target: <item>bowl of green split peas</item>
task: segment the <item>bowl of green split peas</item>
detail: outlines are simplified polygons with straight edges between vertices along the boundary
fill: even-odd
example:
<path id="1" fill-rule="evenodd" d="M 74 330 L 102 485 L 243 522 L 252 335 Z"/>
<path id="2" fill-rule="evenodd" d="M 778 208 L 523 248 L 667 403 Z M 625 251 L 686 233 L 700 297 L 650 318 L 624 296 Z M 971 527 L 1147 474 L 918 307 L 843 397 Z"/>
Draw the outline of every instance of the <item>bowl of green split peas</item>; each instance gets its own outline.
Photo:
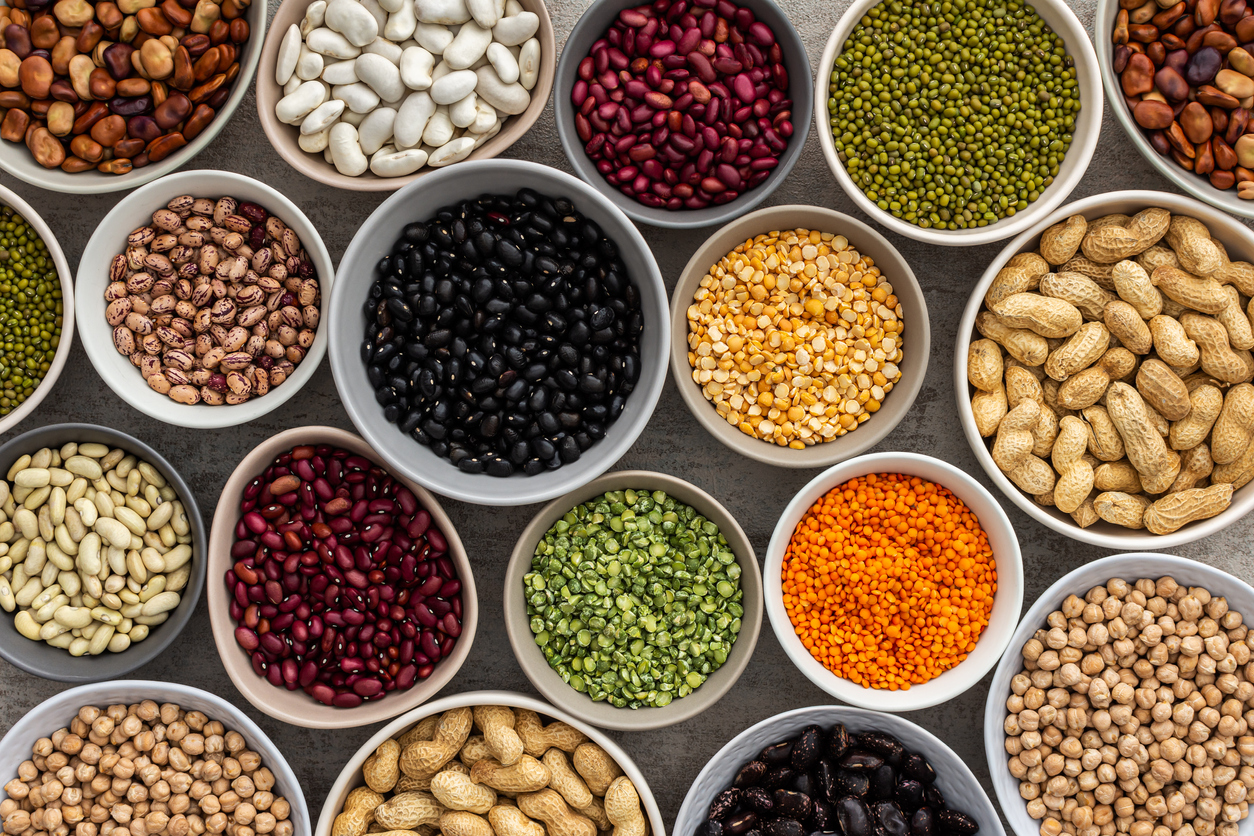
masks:
<path id="1" fill-rule="evenodd" d="M 825 160 L 842 188 L 873 220 L 908 238 L 943 246 L 974 246 L 1017 235 L 1061 204 L 1083 177 L 1097 144 L 1104 102 L 1096 55 L 1083 26 L 1063 0 L 859 0 L 842 15 L 819 61 L 814 93 L 816 127 Z"/>
<path id="2" fill-rule="evenodd" d="M 656 472 L 622 471 L 607 474 L 546 506 L 523 531 L 510 559 L 505 580 L 504 611 L 508 637 L 523 671 L 543 697 L 582 720 L 606 729 L 655 729 L 682 722 L 712 706 L 734 685 L 750 659 L 760 631 L 763 608 L 762 576 L 751 543 L 730 513 L 708 493 L 681 479 Z"/>
<path id="3" fill-rule="evenodd" d="M 33 208 L 8 188 L 0 186 L 0 434 L 9 431 L 31 413 L 50 391 L 64 367 L 71 349 L 74 320 L 72 273 L 52 230 Z"/>

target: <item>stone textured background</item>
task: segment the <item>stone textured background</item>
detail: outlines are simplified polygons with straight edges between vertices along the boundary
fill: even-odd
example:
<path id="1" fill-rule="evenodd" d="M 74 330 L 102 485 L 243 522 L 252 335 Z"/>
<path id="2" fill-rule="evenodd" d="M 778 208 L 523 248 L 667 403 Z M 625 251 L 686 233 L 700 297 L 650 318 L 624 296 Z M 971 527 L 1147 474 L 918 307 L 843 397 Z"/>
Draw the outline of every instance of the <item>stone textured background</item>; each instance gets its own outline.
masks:
<path id="1" fill-rule="evenodd" d="M 150 443 L 176 464 L 190 483 L 209 522 L 229 471 L 257 442 L 283 429 L 311 423 L 352 428 L 340 403 L 326 362 L 299 396 L 266 418 L 231 430 L 194 432 L 162 424 L 131 409 L 104 386 L 78 346 L 55 389 L 21 431 L 47 422 L 92 421 L 122 428 Z M 705 715 L 663 731 L 613 734 L 644 770 L 669 826 L 689 786 L 706 761 L 736 732 L 782 710 L 833 701 L 791 666 L 766 623 L 754 657 L 734 689 Z M 654 469 L 680 475 L 712 493 L 737 516 L 761 556 L 784 504 L 817 472 L 774 468 L 738 457 L 710 438 L 688 413 L 669 379 L 649 427 L 616 468 Z M 952 352 L 956 325 L 970 290 L 1002 245 L 957 249 L 937 248 L 889 235 L 911 264 L 926 293 L 931 316 L 933 353 L 924 387 L 906 420 L 876 449 L 913 451 L 938 456 L 970 472 L 997 494 L 977 463 L 959 429 L 952 383 Z M 341 765 L 375 729 L 307 731 L 273 720 L 247 705 L 226 676 L 215 652 L 204 602 L 165 658 L 135 672 L 136 678 L 183 681 L 239 703 L 281 747 L 300 778 L 314 819 Z M 517 536 L 538 507 L 487 510 L 450 501 L 446 503 L 475 565 L 483 618 L 469 660 L 443 694 L 495 687 L 534 693 L 510 652 L 500 612 L 505 564 Z M 387 195 L 335 191 L 302 177 L 286 165 L 265 141 L 251 93 L 226 129 L 190 167 L 230 169 L 262 179 L 284 192 L 312 218 L 337 262 L 361 222 Z M 1026 568 L 1025 610 L 1050 583 L 1069 570 L 1106 554 L 1044 529 L 1006 500 L 1005 506 L 1019 534 Z M 1135 150 L 1107 111 L 1097 153 L 1074 198 L 1120 189 L 1170 189 Z M 992 795 L 980 729 L 988 678 L 958 699 L 908 717 L 941 737 L 970 765 Z M 36 206 L 55 230 L 73 266 L 95 225 L 117 200 L 111 195 L 79 197 L 44 192 L 5 175 L 2 180 Z M 813 134 L 797 166 L 767 203 L 813 203 L 858 215 L 826 167 Z M 1180 554 L 1208 562 L 1248 579 L 1254 576 L 1251 543 L 1254 519 L 1248 519 L 1209 539 L 1177 550 Z M 0 734 L 40 701 L 65 687 L 0 663 Z M 848 0 L 780 0 L 801 32 L 813 66 Z M 671 231 L 643 228 L 670 288 L 695 248 L 711 230 Z M 508 154 L 570 170 L 558 143 L 551 109 Z M 574 25 L 586 2 L 550 3 L 559 43 Z M 1094 2 L 1080 0 L 1071 4 L 1091 32 Z"/>

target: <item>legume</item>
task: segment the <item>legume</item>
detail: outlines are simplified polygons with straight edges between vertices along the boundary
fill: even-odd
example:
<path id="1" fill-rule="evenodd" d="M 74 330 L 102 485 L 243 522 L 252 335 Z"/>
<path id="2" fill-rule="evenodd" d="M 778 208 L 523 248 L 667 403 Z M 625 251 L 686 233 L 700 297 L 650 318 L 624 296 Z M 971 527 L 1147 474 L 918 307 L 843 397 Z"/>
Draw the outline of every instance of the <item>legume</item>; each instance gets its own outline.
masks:
<path id="1" fill-rule="evenodd" d="M 56 450 L 44 448 L 16 460 L 0 485 L 0 610 L 15 612 L 14 627 L 24 637 L 68 650 L 73 656 L 119 653 L 145 638 L 179 606 L 196 558 L 188 516 L 177 494 L 157 468 L 120 449 L 93 442 L 69 443 Z"/>
<path id="2" fill-rule="evenodd" d="M 324 445 L 301 445 L 279 456 L 245 488 L 231 553 L 235 564 L 225 573 L 236 640 L 250 655 L 254 671 L 273 685 L 302 690 L 325 704 L 348 708 L 408 688 L 431 675 L 440 660 L 449 655 L 461 633 L 462 606 L 461 585 L 444 536 L 413 493 L 381 467 L 345 449 Z"/>
<path id="3" fill-rule="evenodd" d="M 797 634 L 813 656 L 834 674 L 866 687 L 901 691 L 930 680 L 964 660 L 987 626 L 996 590 L 995 560 L 978 520 L 965 504 L 944 487 L 909 475 L 885 473 L 856 478 L 833 489 L 815 503 L 798 524 L 784 556 L 782 574 L 784 603 Z"/>
<path id="4" fill-rule="evenodd" d="M 409 224 L 390 255 L 382 258 L 365 308 L 366 326 L 360 353 L 386 419 L 466 472 L 506 477 L 520 470 L 529 476 L 576 461 L 603 436 L 622 412 L 640 374 L 639 339 L 644 326 L 639 294 L 612 241 L 565 198 L 552 198 L 524 188 L 515 195 L 488 195 L 440 209 L 430 221 Z"/>
<path id="5" fill-rule="evenodd" d="M 1248 788 L 1254 784 L 1254 738 L 1248 729 L 1254 702 L 1248 627 L 1226 601 L 1203 588 L 1182 586 L 1169 577 L 1128 582 L 1117 577 L 1089 590 L 1083 599 L 1070 595 L 1022 648 L 1023 670 L 1012 679 L 1004 726 L 1009 768 L 1032 817 L 1041 821 L 1041 836 L 1085 833 L 1110 826 L 1134 836 L 1235 836 L 1248 814 Z"/>
<path id="6" fill-rule="evenodd" d="M 59 344 L 63 319 L 62 293 L 59 278 L 46 244 L 29 223 L 10 207 L 0 207 L 0 417 L 10 414 L 31 396 L 49 370 Z"/>
<path id="7" fill-rule="evenodd" d="M 2 787 L 8 797 L 0 802 L 0 820 L 5 834 L 74 832 L 78 836 L 135 836 L 197 836 L 226 833 L 236 836 L 293 836 L 290 802 L 274 792 L 277 779 L 242 735 L 199 711 L 188 711 L 175 704 L 145 700 L 134 705 L 83 706 L 66 726 L 34 742 L 30 758 L 18 764 L 17 776 Z"/>
<path id="8" fill-rule="evenodd" d="M 793 131 L 788 85 L 789 72 L 773 31 L 749 9 L 727 0 L 661 0 L 624 10 L 579 66 L 578 79 L 571 91 L 576 131 L 599 172 L 623 193 L 648 206 L 672 210 L 693 209 L 729 202 L 762 183 L 776 167 Z"/>
<path id="9" fill-rule="evenodd" d="M 718 794 L 708 809 L 707 820 L 698 827 L 695 836 L 742 836 L 759 831 L 767 836 L 802 836 L 814 832 L 835 832 L 850 836 L 971 836 L 979 830 L 979 823 L 966 814 L 950 808 L 935 782 L 937 774 L 925 758 L 908 750 L 893 736 L 879 731 L 851 732 L 837 723 L 828 731 L 817 725 L 806 726 L 797 737 L 772 744 L 739 769 L 731 787 Z"/>
<path id="10" fill-rule="evenodd" d="M 835 148 L 855 185 L 883 210 L 920 227 L 953 230 L 982 227 L 1027 208 L 1053 182 L 1068 149 L 1081 104 L 1074 66 L 1063 42 L 1024 0 L 957 0 L 936 4 L 915 0 L 889 0 L 869 10 L 844 43 L 832 70 L 828 106 Z"/>
<path id="11" fill-rule="evenodd" d="M 728 423 L 757 438 L 798 449 L 843 436 L 876 413 L 901 376 L 898 365 L 903 358 L 901 304 L 871 258 L 859 254 L 843 236 L 798 228 L 792 231 L 764 233 L 740 245 L 714 265 L 702 280 L 688 311 L 690 360 L 694 380 Z"/>
<path id="12" fill-rule="evenodd" d="M 743 613 L 739 563 L 717 526 L 694 509 L 661 491 L 627 490 L 609 492 L 574 508 L 554 524 L 537 545 L 531 571 L 523 578 L 531 629 L 551 666 L 576 690 L 619 707 L 660 707 L 696 689 L 725 662 L 740 630 Z"/>

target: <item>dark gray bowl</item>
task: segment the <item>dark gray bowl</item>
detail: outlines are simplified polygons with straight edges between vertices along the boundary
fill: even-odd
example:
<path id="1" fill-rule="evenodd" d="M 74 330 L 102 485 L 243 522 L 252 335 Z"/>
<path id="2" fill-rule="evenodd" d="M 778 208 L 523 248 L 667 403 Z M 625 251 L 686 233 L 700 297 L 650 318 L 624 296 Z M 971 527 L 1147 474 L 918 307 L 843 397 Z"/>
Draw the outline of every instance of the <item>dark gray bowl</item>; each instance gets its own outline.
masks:
<path id="1" fill-rule="evenodd" d="M 120 678 L 156 658 L 172 643 L 188 622 L 200 598 L 205 583 L 207 556 L 207 534 L 192 490 L 175 468 L 153 448 L 131 436 L 113 429 L 93 424 L 67 423 L 46 426 L 26 432 L 0 446 L 0 477 L 22 456 L 45 447 L 58 448 L 69 442 L 96 442 L 123 449 L 150 463 L 162 473 L 178 494 L 190 519 L 193 541 L 192 571 L 180 603 L 166 622 L 153 628 L 146 639 L 120 653 L 107 652 L 97 656 L 73 657 L 65 650 L 25 638 L 16 631 L 11 614 L 0 612 L 0 656 L 22 670 L 44 678 L 72 683 L 86 683 Z"/>
<path id="2" fill-rule="evenodd" d="M 574 125 L 575 108 L 569 97 L 577 77 L 578 65 L 623 9 L 641 5 L 640 0 L 595 0 L 579 19 L 567 39 L 558 63 L 553 92 L 556 123 L 564 153 L 579 177 L 593 186 L 633 220 L 662 228 L 689 229 L 723 224 L 748 212 L 765 200 L 783 181 L 800 157 L 813 119 L 813 80 L 804 44 L 785 12 L 772 0 L 733 0 L 739 5 L 752 10 L 756 17 L 772 29 L 781 48 L 788 73 L 794 132 L 778 165 L 769 177 L 756 187 L 730 202 L 697 210 L 671 210 L 648 207 L 625 195 L 607 181 L 586 153 Z"/>

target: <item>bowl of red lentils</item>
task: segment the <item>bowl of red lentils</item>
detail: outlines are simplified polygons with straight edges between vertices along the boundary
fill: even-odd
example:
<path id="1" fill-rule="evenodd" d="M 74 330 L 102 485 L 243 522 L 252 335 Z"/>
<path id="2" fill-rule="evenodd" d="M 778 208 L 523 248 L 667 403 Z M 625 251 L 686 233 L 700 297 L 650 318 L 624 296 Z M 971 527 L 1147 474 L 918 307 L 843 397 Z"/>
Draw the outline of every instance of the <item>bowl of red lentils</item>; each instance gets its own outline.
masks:
<path id="1" fill-rule="evenodd" d="M 810 206 L 777 206 L 753 212 L 719 229 L 694 254 L 683 271 L 671 300 L 671 370 L 682 398 L 697 421 L 721 443 L 744 456 L 776 466 L 800 468 L 826 467 L 865 452 L 889 434 L 907 413 L 921 388 L 930 354 L 930 328 L 924 295 L 908 263 L 887 239 L 862 222 L 832 210 Z"/>
<path id="2" fill-rule="evenodd" d="M 964 693 L 991 670 L 1006 649 L 1019 616 L 1023 593 L 1022 555 L 1010 520 L 994 496 L 966 473 L 941 460 L 913 453 L 881 453 L 853 458 L 823 472 L 798 492 L 783 512 L 768 547 L 763 572 L 766 611 L 778 639 L 791 661 L 816 685 L 847 704 L 883 711 L 912 711 L 937 705 Z"/>

